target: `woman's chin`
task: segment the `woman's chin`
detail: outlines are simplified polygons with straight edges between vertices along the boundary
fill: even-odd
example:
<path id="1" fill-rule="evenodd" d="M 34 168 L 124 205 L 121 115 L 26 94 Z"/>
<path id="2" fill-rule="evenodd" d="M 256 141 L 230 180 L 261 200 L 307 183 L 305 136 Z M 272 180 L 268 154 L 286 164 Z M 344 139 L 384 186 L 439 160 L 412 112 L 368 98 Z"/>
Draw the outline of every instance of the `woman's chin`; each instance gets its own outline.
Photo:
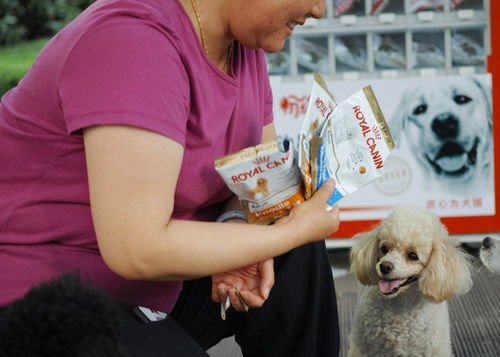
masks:
<path id="1" fill-rule="evenodd" d="M 282 39 L 284 40 L 278 41 L 276 40 L 267 44 L 266 44 L 261 48 L 267 53 L 275 53 L 280 51 L 284 48 L 285 42 L 286 39 Z"/>

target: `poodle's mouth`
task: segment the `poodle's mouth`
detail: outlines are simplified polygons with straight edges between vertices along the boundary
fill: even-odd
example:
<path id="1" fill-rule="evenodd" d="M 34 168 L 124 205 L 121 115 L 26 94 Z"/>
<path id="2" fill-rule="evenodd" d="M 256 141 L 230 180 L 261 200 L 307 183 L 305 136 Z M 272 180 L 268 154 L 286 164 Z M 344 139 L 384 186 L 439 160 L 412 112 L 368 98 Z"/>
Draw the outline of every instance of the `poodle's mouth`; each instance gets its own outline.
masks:
<path id="1" fill-rule="evenodd" d="M 387 295 L 391 295 L 397 293 L 401 287 L 403 287 L 417 281 L 418 277 L 416 276 L 410 276 L 410 277 L 402 279 L 398 279 L 388 280 L 381 279 L 379 282 L 379 288 L 382 294 Z"/>
<path id="2" fill-rule="evenodd" d="M 455 177 L 461 176 L 468 172 L 477 162 L 477 155 L 479 143 L 479 139 L 476 138 L 472 147 L 468 152 L 462 146 L 455 142 L 447 142 L 443 145 L 434 159 L 433 159 L 426 155 L 427 160 L 437 174 L 446 176 Z"/>

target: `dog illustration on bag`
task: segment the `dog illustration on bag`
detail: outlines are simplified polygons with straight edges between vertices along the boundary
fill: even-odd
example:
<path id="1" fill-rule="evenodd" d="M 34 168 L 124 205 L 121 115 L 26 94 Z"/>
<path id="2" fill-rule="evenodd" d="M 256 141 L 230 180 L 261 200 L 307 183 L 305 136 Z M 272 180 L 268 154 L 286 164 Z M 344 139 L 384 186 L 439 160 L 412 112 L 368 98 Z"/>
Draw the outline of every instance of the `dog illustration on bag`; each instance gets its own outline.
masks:
<path id="1" fill-rule="evenodd" d="M 257 186 L 254 188 L 248 191 L 247 192 L 248 197 L 253 200 L 258 199 L 256 200 L 269 196 L 268 184 L 268 180 L 262 177 L 257 180 Z"/>

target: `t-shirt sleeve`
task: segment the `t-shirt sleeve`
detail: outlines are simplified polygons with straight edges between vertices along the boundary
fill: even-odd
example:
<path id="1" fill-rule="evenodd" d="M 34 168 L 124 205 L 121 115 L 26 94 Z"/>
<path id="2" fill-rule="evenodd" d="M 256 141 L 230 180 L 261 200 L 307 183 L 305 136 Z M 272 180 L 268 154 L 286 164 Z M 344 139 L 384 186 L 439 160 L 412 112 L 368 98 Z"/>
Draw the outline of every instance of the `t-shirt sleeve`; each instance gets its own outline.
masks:
<path id="1" fill-rule="evenodd" d="M 171 35 L 162 28 L 143 19 L 125 18 L 118 17 L 95 26 L 81 37 L 75 44 L 67 58 L 59 80 L 59 96 L 66 121 L 68 133 L 93 125 L 131 125 L 154 131 L 169 137 L 184 145 L 189 111 L 189 81 L 176 44 Z"/>

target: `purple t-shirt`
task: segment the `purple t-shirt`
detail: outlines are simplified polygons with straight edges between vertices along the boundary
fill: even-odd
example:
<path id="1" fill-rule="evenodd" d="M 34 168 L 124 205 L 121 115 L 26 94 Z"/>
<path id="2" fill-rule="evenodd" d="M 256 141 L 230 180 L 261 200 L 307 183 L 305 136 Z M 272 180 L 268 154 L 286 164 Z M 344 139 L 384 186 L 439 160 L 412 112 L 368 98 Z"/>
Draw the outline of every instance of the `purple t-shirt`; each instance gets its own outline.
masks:
<path id="1" fill-rule="evenodd" d="M 223 73 L 209 61 L 199 43 L 193 26 L 178 0 L 99 0 L 51 40 L 38 55 L 31 69 L 18 85 L 4 96 L 0 105 L 0 307 L 18 298 L 32 286 L 68 271 L 77 271 L 108 291 L 120 301 L 170 312 L 181 288 L 181 282 L 149 282 L 128 281 L 110 271 L 99 254 L 91 217 L 82 132 L 82 128 L 94 125 L 124 124 L 149 129 L 183 144 L 185 151 L 175 196 L 174 219 L 213 221 L 220 212 L 220 203 L 232 195 L 213 168 L 213 159 L 261 142 L 262 126 L 272 122 L 272 97 L 263 53 L 236 45 L 233 54 L 233 76 Z"/>

